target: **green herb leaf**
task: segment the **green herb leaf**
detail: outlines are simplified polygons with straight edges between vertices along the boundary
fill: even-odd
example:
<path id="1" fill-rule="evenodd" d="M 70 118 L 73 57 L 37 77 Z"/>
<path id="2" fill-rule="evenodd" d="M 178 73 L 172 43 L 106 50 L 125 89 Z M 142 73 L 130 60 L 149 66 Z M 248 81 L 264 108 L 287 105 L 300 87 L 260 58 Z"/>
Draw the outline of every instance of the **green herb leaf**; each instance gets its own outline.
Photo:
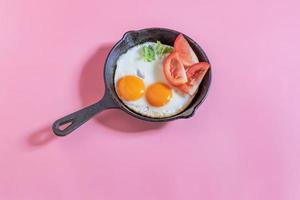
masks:
<path id="1" fill-rule="evenodd" d="M 156 56 L 162 56 L 167 53 L 169 53 L 173 51 L 173 47 L 166 45 L 164 45 L 159 41 L 158 40 L 154 46 L 150 45 L 146 46 L 148 45 L 143 46 L 142 51 L 142 57 L 143 57 L 145 61 L 150 62 L 154 61 L 156 58 Z"/>
<path id="2" fill-rule="evenodd" d="M 155 60 L 155 52 L 152 46 L 151 45 L 145 46 L 147 45 L 143 46 L 142 51 L 142 55 L 145 61 L 150 62 L 154 60 Z"/>
<path id="3" fill-rule="evenodd" d="M 172 52 L 173 48 L 167 45 L 163 45 L 160 41 L 157 41 L 155 45 L 155 51 L 158 56 L 161 56 L 167 53 L 168 53 Z"/>
<path id="4" fill-rule="evenodd" d="M 163 53 L 164 54 L 169 53 L 173 51 L 173 47 L 167 46 L 165 44 L 165 47 Z"/>
<path id="5" fill-rule="evenodd" d="M 162 45 L 160 41 L 157 41 L 155 45 L 155 51 L 157 55 L 162 55 L 163 54 L 164 46 Z"/>

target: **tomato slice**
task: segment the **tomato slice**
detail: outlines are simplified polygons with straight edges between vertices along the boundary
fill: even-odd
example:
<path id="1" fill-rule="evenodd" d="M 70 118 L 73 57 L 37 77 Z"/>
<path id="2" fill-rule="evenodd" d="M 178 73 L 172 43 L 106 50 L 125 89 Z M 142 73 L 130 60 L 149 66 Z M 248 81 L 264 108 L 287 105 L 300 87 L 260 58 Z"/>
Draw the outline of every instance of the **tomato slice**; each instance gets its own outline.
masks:
<path id="1" fill-rule="evenodd" d="M 208 70 L 209 68 L 209 64 L 206 62 L 199 62 L 187 68 L 187 71 L 186 71 L 188 82 L 179 86 L 179 89 L 185 93 L 186 93 L 192 96 L 193 95 L 194 95 L 198 88 L 204 76 Z"/>
<path id="2" fill-rule="evenodd" d="M 183 34 L 179 34 L 176 39 L 174 43 L 174 49 L 177 53 L 178 52 L 180 59 L 185 66 L 191 65 L 193 64 L 191 52 L 191 48 L 188 42 L 184 37 Z"/>
<path id="3" fill-rule="evenodd" d="M 183 84 L 187 82 L 188 79 L 187 78 L 184 66 L 179 58 L 178 54 L 177 52 L 173 52 L 164 60 L 163 69 L 164 73 L 166 78 L 169 82 L 171 84 L 174 86 L 178 86 Z"/>

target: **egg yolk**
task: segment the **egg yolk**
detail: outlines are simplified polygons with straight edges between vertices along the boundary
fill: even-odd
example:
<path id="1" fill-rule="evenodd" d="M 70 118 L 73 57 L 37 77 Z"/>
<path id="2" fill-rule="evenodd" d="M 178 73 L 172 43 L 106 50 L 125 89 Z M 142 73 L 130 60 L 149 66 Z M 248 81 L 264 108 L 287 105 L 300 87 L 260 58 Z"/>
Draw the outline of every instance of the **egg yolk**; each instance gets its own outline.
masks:
<path id="1" fill-rule="evenodd" d="M 157 107 L 158 107 L 162 106 L 166 104 L 170 101 L 172 97 L 172 93 L 171 88 L 167 85 L 163 83 L 154 83 L 147 88 L 146 93 L 146 98 L 150 105 Z"/>
<path id="2" fill-rule="evenodd" d="M 119 79 L 117 83 L 117 85 L 118 95 L 125 100 L 129 101 L 133 101 L 138 99 L 141 98 L 144 93 L 144 88 L 145 88 L 143 80 L 135 76 L 131 76 L 131 75 L 129 76 L 125 76 Z"/>

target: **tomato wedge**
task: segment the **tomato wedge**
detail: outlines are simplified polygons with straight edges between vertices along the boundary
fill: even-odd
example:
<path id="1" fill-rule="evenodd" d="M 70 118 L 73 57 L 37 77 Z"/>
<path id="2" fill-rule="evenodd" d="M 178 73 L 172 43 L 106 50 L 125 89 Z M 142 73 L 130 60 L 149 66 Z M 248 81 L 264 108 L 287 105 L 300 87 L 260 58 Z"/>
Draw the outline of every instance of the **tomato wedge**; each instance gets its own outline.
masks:
<path id="1" fill-rule="evenodd" d="M 188 66 L 193 64 L 191 52 L 191 48 L 188 42 L 184 37 L 183 34 L 179 34 L 176 39 L 174 43 L 174 51 L 178 52 L 179 56 L 180 59 L 185 66 Z"/>
<path id="2" fill-rule="evenodd" d="M 206 62 L 199 62 L 187 68 L 187 71 L 186 71 L 188 82 L 179 86 L 178 88 L 185 93 L 186 93 L 192 96 L 193 95 L 194 95 L 198 88 L 204 76 L 205 75 L 209 68 L 209 64 Z"/>
<path id="3" fill-rule="evenodd" d="M 179 56 L 177 52 L 173 52 L 166 58 L 165 58 L 163 66 L 163 70 L 166 78 L 169 82 L 170 84 L 174 86 L 178 86 L 183 84 L 187 82 L 188 79 L 187 78 L 184 66 L 179 58 Z"/>

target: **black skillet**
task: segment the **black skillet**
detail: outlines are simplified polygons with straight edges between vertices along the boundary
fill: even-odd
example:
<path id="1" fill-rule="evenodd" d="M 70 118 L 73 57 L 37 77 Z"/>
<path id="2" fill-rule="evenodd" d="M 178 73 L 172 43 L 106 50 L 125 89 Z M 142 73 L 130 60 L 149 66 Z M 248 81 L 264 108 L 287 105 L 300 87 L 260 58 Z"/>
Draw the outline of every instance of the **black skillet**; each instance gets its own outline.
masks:
<path id="1" fill-rule="evenodd" d="M 120 55 L 124 54 L 129 49 L 139 44 L 149 41 L 155 42 L 160 40 L 163 44 L 167 44 L 173 46 L 175 39 L 179 33 L 178 31 L 162 28 L 149 28 L 136 31 L 130 31 L 125 33 L 120 41 L 117 42 L 111 50 L 106 59 L 104 70 L 105 93 L 102 99 L 96 103 L 55 121 L 52 128 L 54 133 L 58 136 L 65 136 L 76 129 L 96 114 L 106 109 L 114 108 L 118 108 L 133 116 L 142 120 L 154 122 L 164 122 L 184 118 L 192 117 L 197 108 L 204 100 L 207 94 L 211 81 L 211 67 L 207 72 L 197 92 L 189 106 L 185 110 L 180 113 L 170 117 L 160 118 L 153 118 L 142 115 L 131 110 L 121 101 L 116 93 L 114 83 L 114 75 L 117 61 Z M 200 61 L 204 61 L 210 63 L 205 53 L 199 45 L 185 34 L 185 38 L 186 38 Z M 68 126 L 64 128 L 61 126 L 68 124 Z"/>

